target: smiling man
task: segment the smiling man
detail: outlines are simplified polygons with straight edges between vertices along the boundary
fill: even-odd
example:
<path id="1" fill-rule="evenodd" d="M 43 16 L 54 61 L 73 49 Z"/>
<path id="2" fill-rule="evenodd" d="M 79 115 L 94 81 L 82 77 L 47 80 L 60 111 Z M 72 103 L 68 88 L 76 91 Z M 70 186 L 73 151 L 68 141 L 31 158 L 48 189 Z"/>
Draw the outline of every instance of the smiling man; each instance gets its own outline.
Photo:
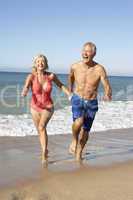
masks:
<path id="1" fill-rule="evenodd" d="M 101 81 L 102 84 L 104 88 L 104 94 L 105 92 L 103 99 L 107 101 L 111 100 L 112 98 L 112 92 L 110 84 L 108 80 L 106 72 L 103 66 L 93 60 L 93 59 L 96 54 L 96 48 L 95 44 L 91 42 L 88 42 L 84 44 L 82 52 L 82 60 L 72 65 L 71 68 L 69 76 L 69 88 L 70 92 L 73 92 L 73 95 L 71 99 L 72 108 L 73 120 L 72 129 L 73 135 L 73 139 L 71 144 L 69 150 L 70 153 L 75 154 L 76 158 L 79 162 L 82 158 L 82 152 L 86 143 L 88 139 L 90 130 L 92 126 L 96 113 L 98 110 L 98 106 L 97 93 L 100 81 Z"/>

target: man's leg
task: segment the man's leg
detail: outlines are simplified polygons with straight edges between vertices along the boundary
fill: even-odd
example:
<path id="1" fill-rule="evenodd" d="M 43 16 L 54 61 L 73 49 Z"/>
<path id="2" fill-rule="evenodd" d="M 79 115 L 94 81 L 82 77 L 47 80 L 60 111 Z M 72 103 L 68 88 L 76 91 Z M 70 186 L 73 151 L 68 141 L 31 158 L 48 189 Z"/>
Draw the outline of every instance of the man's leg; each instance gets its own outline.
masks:
<path id="1" fill-rule="evenodd" d="M 94 117 L 92 118 L 88 116 L 89 117 L 85 117 L 83 121 L 83 126 L 80 133 L 79 143 L 78 144 L 76 156 L 76 160 L 78 161 L 82 160 L 82 153 L 85 146 L 87 142 L 89 137 L 89 133 L 93 123 L 94 119 Z"/>
<path id="2" fill-rule="evenodd" d="M 69 148 L 69 153 L 73 154 L 77 153 L 76 152 L 78 141 L 80 131 L 83 124 L 83 117 L 81 117 L 77 119 L 73 122 L 72 129 L 73 137 L 72 142 Z"/>
<path id="3" fill-rule="evenodd" d="M 80 137 L 77 150 L 76 157 L 77 160 L 81 160 L 82 158 L 82 153 L 86 143 L 87 143 L 89 135 L 89 133 L 91 129 L 95 116 L 95 115 L 98 110 L 98 104 L 97 100 L 93 99 L 95 100 L 91 100 L 89 101 L 88 99 L 88 102 L 84 101 L 84 105 L 85 113 L 83 123 L 83 127 L 80 134 Z"/>
<path id="4" fill-rule="evenodd" d="M 83 127 L 82 127 L 79 135 L 79 139 L 78 146 L 76 154 L 76 160 L 78 161 L 82 160 L 82 153 L 85 146 L 88 140 L 89 136 L 89 131 L 83 129 Z"/>
<path id="5" fill-rule="evenodd" d="M 83 108 L 82 99 L 77 95 L 73 95 L 72 102 L 71 100 L 72 106 L 73 121 L 74 121 L 72 125 L 72 133 L 73 135 L 72 142 L 69 148 L 69 152 L 73 154 L 77 153 L 76 152 L 78 141 L 79 134 L 82 126 L 83 126 L 83 118 L 84 112 Z"/>

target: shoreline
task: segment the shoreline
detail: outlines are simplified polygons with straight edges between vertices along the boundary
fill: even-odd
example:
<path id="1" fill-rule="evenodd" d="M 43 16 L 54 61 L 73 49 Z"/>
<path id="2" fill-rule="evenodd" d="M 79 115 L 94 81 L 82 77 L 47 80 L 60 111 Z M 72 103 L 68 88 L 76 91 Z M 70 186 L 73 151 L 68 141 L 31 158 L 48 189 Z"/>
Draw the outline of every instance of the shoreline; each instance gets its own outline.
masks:
<path id="1" fill-rule="evenodd" d="M 9 136 L 0 136 L 0 152 L 1 150 L 0 159 L 0 195 L 9 195 L 11 193 L 8 191 L 17 191 L 18 187 L 21 192 L 25 187 L 27 188 L 35 184 L 35 186 L 40 185 L 41 189 L 46 183 L 46 187 L 49 191 L 48 195 L 50 195 L 54 189 L 54 184 L 56 185 L 56 178 L 58 184 L 58 177 L 62 177 L 63 181 L 62 185 L 59 187 L 65 187 L 66 183 L 64 179 L 66 179 L 74 184 L 76 184 L 71 176 L 74 176 L 79 182 L 79 189 L 80 187 L 84 190 L 85 185 L 80 185 L 80 177 L 84 182 L 83 177 L 86 179 L 86 184 L 90 184 L 92 174 L 97 176 L 102 180 L 100 173 L 103 173 L 107 182 L 111 179 L 114 185 L 116 180 L 113 174 L 114 169 L 117 169 L 119 175 L 121 176 L 126 175 L 128 169 L 128 180 L 132 176 L 131 166 L 133 166 L 133 138 L 132 131 L 133 133 L 133 128 L 128 129 L 118 129 L 105 131 L 95 132 L 90 132 L 90 138 L 87 144 L 83 154 L 84 159 L 82 163 L 76 162 L 73 156 L 68 153 L 68 148 L 71 141 L 72 134 L 58 135 L 49 135 L 49 162 L 47 167 L 42 167 L 41 160 L 41 150 L 38 136 L 13 137 Z M 36 191 L 38 195 L 42 193 L 43 189 L 39 193 L 39 187 Z M 114 178 L 114 183 L 110 175 L 111 173 Z M 53 188 L 47 188 L 50 183 Z M 70 187 L 70 193 L 73 191 Z M 27 194 L 31 195 L 32 191 Z M 86 177 L 83 176 L 86 172 Z M 4 200 L 4 196 L 3 196 L 2 200 Z"/>

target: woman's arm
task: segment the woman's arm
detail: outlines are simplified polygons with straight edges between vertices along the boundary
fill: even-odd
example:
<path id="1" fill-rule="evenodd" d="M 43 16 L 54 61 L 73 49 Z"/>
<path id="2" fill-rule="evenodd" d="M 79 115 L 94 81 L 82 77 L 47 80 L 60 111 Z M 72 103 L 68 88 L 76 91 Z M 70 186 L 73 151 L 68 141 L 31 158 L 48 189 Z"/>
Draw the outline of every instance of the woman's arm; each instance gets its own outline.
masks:
<path id="1" fill-rule="evenodd" d="M 66 94 L 69 96 L 71 96 L 71 94 L 68 89 L 68 88 L 64 86 L 64 85 L 58 78 L 54 73 L 53 76 L 54 74 L 53 80 L 54 82 L 57 86 L 58 87 Z"/>
<path id="2" fill-rule="evenodd" d="M 23 89 L 21 93 L 22 98 L 23 97 L 26 96 L 28 92 L 31 85 L 32 78 L 32 74 L 29 74 L 26 79 L 25 82 Z"/>

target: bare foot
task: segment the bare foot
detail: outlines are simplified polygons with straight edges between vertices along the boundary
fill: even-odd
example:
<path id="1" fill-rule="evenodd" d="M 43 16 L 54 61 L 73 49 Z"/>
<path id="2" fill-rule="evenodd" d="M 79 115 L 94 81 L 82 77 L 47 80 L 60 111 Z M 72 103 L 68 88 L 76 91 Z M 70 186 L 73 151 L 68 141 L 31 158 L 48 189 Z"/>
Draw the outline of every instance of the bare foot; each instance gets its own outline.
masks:
<path id="1" fill-rule="evenodd" d="M 48 151 L 47 149 L 44 153 L 42 150 L 42 164 L 46 163 L 48 160 Z"/>
<path id="2" fill-rule="evenodd" d="M 69 153 L 73 155 L 77 154 L 76 153 L 76 148 L 72 143 L 69 148 Z"/>
<path id="3" fill-rule="evenodd" d="M 48 166 L 48 160 L 46 159 L 47 160 L 42 160 L 42 166 L 43 168 L 47 168 Z"/>
<path id="4" fill-rule="evenodd" d="M 81 162 L 83 160 L 82 156 L 82 152 L 79 148 L 76 153 L 76 161 Z"/>

